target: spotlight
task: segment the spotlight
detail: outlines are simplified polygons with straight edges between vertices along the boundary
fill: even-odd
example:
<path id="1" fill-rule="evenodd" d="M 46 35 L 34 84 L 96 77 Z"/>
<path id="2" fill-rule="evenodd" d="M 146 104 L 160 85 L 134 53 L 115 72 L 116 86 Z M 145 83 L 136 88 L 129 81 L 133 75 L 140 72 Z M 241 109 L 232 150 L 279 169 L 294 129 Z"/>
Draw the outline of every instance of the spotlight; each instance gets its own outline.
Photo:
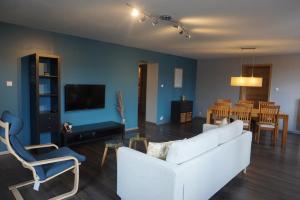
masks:
<path id="1" fill-rule="evenodd" d="M 131 14 L 132 17 L 138 17 L 140 15 L 140 11 L 138 9 L 134 8 L 133 7 Z"/>
<path id="2" fill-rule="evenodd" d="M 186 39 L 191 39 L 191 35 L 189 34 L 187 34 L 185 35 Z"/>
<path id="3" fill-rule="evenodd" d="M 145 21 L 146 21 L 146 16 L 145 15 L 138 20 L 140 23 L 141 23 Z"/>
<path id="4" fill-rule="evenodd" d="M 157 19 L 153 19 L 152 22 L 152 26 L 154 27 L 159 23 Z"/>
<path id="5" fill-rule="evenodd" d="M 178 28 L 177 29 L 180 35 L 182 35 L 184 33 L 184 29 L 180 26 L 182 25 L 178 25 L 174 27 Z"/>

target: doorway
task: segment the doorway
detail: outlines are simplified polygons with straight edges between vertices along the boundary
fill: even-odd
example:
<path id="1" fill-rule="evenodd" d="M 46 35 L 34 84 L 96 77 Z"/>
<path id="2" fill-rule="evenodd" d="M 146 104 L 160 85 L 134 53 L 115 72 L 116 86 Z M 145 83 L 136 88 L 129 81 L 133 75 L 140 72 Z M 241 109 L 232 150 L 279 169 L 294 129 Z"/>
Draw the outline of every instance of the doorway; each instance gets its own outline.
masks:
<path id="1" fill-rule="evenodd" d="M 158 64 L 156 63 L 142 63 L 144 64 L 139 64 L 138 71 L 138 126 L 141 127 L 143 126 L 145 122 L 157 123 L 157 108 L 158 74 Z"/>
<path id="2" fill-rule="evenodd" d="M 140 64 L 138 67 L 138 126 L 140 127 L 144 124 L 146 117 L 146 98 L 147 80 L 147 64 Z"/>
<path id="3" fill-rule="evenodd" d="M 258 109 L 259 101 L 269 101 L 270 96 L 271 80 L 272 65 L 268 64 L 269 65 L 243 65 L 242 74 L 244 76 L 248 76 L 248 77 L 252 75 L 252 69 L 253 71 L 253 75 L 256 77 L 262 77 L 263 79 L 262 87 L 240 87 L 240 99 L 254 100 L 254 107 Z"/>

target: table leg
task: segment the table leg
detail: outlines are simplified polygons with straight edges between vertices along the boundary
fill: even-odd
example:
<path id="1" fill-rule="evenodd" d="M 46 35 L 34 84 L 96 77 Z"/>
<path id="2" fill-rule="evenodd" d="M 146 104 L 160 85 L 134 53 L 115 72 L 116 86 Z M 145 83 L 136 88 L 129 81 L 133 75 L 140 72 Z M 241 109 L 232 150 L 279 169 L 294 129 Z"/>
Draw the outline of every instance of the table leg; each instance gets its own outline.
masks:
<path id="1" fill-rule="evenodd" d="M 129 148 L 132 148 L 132 140 L 130 138 L 129 144 Z"/>
<path id="2" fill-rule="evenodd" d="M 103 166 L 107 155 L 108 148 L 106 145 L 103 155 L 101 164 L 101 168 Z"/>
<path id="3" fill-rule="evenodd" d="M 144 140 L 144 144 L 147 152 L 148 146 L 147 140 Z"/>
<path id="4" fill-rule="evenodd" d="M 283 121 L 283 127 L 282 140 L 281 147 L 283 150 L 286 146 L 288 131 L 288 116 L 284 116 Z"/>
<path id="5" fill-rule="evenodd" d="M 119 156 L 117 156 L 118 152 L 118 148 L 115 148 L 116 158 Z"/>

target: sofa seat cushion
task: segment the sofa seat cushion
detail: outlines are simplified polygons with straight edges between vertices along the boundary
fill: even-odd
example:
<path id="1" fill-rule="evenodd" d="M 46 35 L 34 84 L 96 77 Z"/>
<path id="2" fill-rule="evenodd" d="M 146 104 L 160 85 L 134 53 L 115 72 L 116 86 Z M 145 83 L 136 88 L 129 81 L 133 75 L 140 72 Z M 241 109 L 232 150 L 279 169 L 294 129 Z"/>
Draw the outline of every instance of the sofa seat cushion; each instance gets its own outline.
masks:
<path id="1" fill-rule="evenodd" d="M 81 155 L 66 147 L 63 147 L 58 149 L 47 153 L 36 156 L 36 160 L 45 160 L 49 159 L 62 157 L 67 156 L 71 156 L 77 158 L 80 163 L 85 161 L 85 156 Z M 45 177 L 41 177 L 44 179 L 48 178 L 61 172 L 75 165 L 73 160 L 69 160 L 67 161 L 58 162 L 54 163 L 45 165 L 42 165 L 43 169 L 45 173 Z"/>
<path id="2" fill-rule="evenodd" d="M 189 139 L 177 141 L 172 144 L 169 149 L 166 159 L 166 161 L 171 163 L 180 164 L 192 159 L 209 150 L 215 148 L 218 144 L 218 135 L 213 132 L 210 134 L 206 134 L 211 131 L 207 131 L 207 132 L 200 134 Z"/>

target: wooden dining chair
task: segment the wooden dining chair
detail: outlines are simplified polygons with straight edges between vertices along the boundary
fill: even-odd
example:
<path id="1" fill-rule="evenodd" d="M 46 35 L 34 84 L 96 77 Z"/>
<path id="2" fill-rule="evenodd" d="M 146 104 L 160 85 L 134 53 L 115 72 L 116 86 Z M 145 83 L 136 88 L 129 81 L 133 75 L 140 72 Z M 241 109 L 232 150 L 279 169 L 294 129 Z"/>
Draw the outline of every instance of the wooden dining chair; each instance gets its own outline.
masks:
<path id="1" fill-rule="evenodd" d="M 223 119 L 226 118 L 228 119 L 230 114 L 230 106 L 227 105 L 229 104 L 220 104 L 218 105 L 214 105 L 214 107 L 212 109 L 212 113 L 214 124 L 219 125 L 221 124 Z"/>
<path id="2" fill-rule="evenodd" d="M 234 105 L 236 106 L 234 107 L 243 107 L 248 108 L 252 110 L 254 106 L 254 104 L 244 103 L 238 103 Z"/>
<path id="3" fill-rule="evenodd" d="M 243 121 L 243 129 L 246 130 L 251 130 L 251 115 L 252 107 L 248 107 L 242 104 L 237 106 L 236 106 L 232 109 L 231 114 L 231 115 L 235 120 L 239 120 Z"/>
<path id="4" fill-rule="evenodd" d="M 261 106 L 275 106 L 275 102 L 265 101 L 259 101 L 259 108 L 260 110 Z"/>
<path id="5" fill-rule="evenodd" d="M 275 145 L 277 140 L 278 132 L 278 118 L 280 107 L 281 106 L 269 105 L 261 105 L 260 110 L 259 116 L 259 120 L 257 123 L 257 130 L 256 139 L 255 139 L 258 144 L 260 143 L 260 134 L 262 130 L 269 131 L 271 131 L 272 135 L 272 144 Z"/>
<path id="6" fill-rule="evenodd" d="M 239 99 L 238 104 L 243 104 L 252 105 L 253 108 L 254 102 L 253 100 L 240 100 Z"/>
<path id="7" fill-rule="evenodd" d="M 217 101 L 215 102 L 220 103 L 230 103 L 231 105 L 231 99 L 217 99 Z"/>

